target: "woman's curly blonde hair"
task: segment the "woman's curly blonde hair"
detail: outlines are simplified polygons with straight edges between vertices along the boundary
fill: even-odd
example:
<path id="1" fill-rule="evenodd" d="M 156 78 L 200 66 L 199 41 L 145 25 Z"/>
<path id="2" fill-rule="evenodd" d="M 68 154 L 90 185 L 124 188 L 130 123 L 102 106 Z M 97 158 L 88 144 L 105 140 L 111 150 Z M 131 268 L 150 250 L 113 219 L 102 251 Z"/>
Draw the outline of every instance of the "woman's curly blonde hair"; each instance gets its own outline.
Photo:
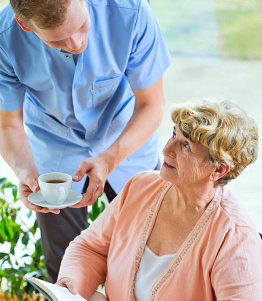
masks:
<path id="1" fill-rule="evenodd" d="M 206 162 L 214 164 L 225 163 L 231 167 L 230 171 L 216 182 L 220 185 L 224 185 L 239 175 L 246 166 L 252 163 L 257 159 L 258 143 L 258 129 L 253 119 L 249 117 L 246 113 L 237 106 L 229 102 L 218 103 L 209 101 L 203 101 L 196 103 L 185 103 L 173 106 L 171 117 L 173 121 L 179 128 L 183 135 L 194 143 L 199 143 L 208 149 L 209 155 Z"/>

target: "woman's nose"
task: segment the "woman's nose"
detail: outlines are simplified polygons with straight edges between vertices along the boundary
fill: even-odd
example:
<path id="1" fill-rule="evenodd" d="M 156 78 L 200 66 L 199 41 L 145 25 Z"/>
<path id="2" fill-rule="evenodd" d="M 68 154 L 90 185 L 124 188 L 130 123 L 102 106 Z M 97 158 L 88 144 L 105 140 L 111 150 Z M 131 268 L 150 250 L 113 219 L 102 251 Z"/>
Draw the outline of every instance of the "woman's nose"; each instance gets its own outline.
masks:
<path id="1" fill-rule="evenodd" d="M 163 150 L 163 154 L 166 155 L 170 156 L 174 158 L 176 157 L 176 143 L 175 139 L 171 138 L 166 144 Z"/>

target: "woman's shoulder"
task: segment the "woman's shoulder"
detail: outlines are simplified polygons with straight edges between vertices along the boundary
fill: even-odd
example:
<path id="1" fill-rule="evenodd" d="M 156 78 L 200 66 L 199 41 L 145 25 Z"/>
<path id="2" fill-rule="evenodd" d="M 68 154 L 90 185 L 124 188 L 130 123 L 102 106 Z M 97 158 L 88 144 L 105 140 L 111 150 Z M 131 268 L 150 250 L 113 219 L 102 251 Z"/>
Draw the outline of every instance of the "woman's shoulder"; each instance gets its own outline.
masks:
<path id="1" fill-rule="evenodd" d="M 140 183 L 144 185 L 148 184 L 152 184 L 152 183 L 156 184 L 156 183 L 160 184 L 160 185 L 165 183 L 165 182 L 160 176 L 160 171 L 156 171 L 155 170 L 151 171 L 143 171 L 138 173 L 133 177 L 132 182 L 137 184 Z"/>
<path id="2" fill-rule="evenodd" d="M 223 195 L 220 203 L 220 207 L 224 215 L 234 223 L 240 226 L 246 226 L 248 225 L 253 226 L 250 218 L 242 204 L 236 197 L 232 192 L 229 187 L 225 186 L 224 188 L 223 186 Z"/>
<path id="3" fill-rule="evenodd" d="M 212 217 L 210 226 L 207 230 L 207 239 L 210 238 L 210 230 L 212 233 L 212 244 L 210 244 L 210 251 L 216 258 L 218 253 L 229 258 L 233 251 L 237 250 L 244 256 L 252 256 L 249 254 L 254 254 L 262 251 L 262 246 L 260 237 L 245 209 L 238 199 L 234 195 L 229 188 L 225 186 L 222 189 L 222 196 L 219 205 L 217 209 Z M 244 255 L 240 252 L 244 251 Z"/>
<path id="4" fill-rule="evenodd" d="M 223 225 L 225 233 L 238 236 L 245 235 L 249 232 L 248 236 L 253 236 L 258 237 L 258 232 L 255 228 L 253 222 L 248 214 L 246 209 L 226 185 L 223 189 L 223 194 L 218 210 L 219 225 Z"/>
<path id="5" fill-rule="evenodd" d="M 159 171 L 144 171 L 138 173 L 132 178 L 130 180 L 126 185 L 123 191 L 123 195 L 125 200 L 125 204 L 127 202 L 137 202 L 135 201 L 141 202 L 141 199 L 145 200 L 149 199 L 166 187 L 167 183 L 167 182 L 160 177 L 160 175 Z"/>

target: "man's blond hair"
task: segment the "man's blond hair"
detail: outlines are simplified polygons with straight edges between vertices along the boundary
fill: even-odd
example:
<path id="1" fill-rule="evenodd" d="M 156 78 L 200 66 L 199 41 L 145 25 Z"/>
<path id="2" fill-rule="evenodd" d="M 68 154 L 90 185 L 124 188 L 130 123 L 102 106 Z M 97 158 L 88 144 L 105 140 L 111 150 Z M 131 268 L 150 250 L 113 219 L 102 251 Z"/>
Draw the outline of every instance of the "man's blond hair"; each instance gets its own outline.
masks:
<path id="1" fill-rule="evenodd" d="M 77 0 L 10 0 L 10 3 L 17 17 L 26 25 L 30 28 L 31 26 L 31 20 L 34 20 L 38 27 L 42 29 L 52 29 L 57 27 L 65 21 L 66 17 L 67 9 L 71 2 L 72 1 L 79 1 Z"/>

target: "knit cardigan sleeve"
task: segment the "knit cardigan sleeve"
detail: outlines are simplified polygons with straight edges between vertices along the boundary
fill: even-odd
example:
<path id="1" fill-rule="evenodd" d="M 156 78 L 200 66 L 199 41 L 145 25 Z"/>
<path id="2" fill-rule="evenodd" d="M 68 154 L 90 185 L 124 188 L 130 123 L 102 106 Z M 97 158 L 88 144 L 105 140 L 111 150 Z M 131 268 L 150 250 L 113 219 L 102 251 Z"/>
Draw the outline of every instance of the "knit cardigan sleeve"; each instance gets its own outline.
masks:
<path id="1" fill-rule="evenodd" d="M 132 178 L 126 185 L 119 195 L 109 204 L 105 210 L 95 221 L 89 228 L 85 230 L 69 244 L 62 261 L 58 277 L 58 282 L 63 278 L 68 278 L 73 282 L 73 286 L 76 290 L 76 292 L 86 299 L 95 291 L 99 284 L 103 283 L 105 280 L 107 272 L 107 258 L 111 240 L 117 221 L 129 190 L 130 184 L 131 186 Z"/>

